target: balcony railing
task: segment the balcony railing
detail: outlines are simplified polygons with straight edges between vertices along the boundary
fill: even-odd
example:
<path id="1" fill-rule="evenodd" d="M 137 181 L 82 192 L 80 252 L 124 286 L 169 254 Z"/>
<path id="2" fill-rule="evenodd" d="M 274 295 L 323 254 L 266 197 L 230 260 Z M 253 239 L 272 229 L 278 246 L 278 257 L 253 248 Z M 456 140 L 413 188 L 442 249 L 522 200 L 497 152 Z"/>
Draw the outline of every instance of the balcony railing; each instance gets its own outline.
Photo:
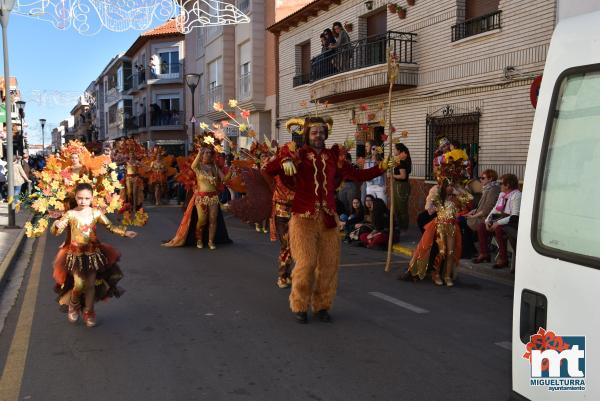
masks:
<path id="1" fill-rule="evenodd" d="M 208 101 L 207 110 L 212 112 L 214 103 L 221 102 L 222 104 L 223 100 L 223 86 L 221 85 L 216 85 L 218 86 L 210 87 L 208 90 Z"/>
<path id="2" fill-rule="evenodd" d="M 150 71 L 150 79 L 179 79 L 182 75 L 182 63 L 162 63 L 152 67 Z"/>
<path id="3" fill-rule="evenodd" d="M 343 47 L 329 50 L 311 59 L 311 65 L 310 78 L 305 74 L 294 77 L 294 86 L 307 83 L 307 78 L 312 82 L 334 75 L 363 68 L 387 63 L 388 57 L 388 52 L 393 52 L 397 58 L 399 63 L 406 64 L 413 64 L 413 45 L 416 41 L 416 34 L 391 31 L 381 35 L 376 35 L 348 43 Z"/>
<path id="4" fill-rule="evenodd" d="M 238 99 L 240 100 L 245 99 L 250 97 L 251 93 L 251 73 L 248 72 L 240 76 L 238 86 Z"/>
<path id="5" fill-rule="evenodd" d="M 146 83 L 146 71 L 142 69 L 143 70 L 139 70 L 133 74 L 133 84 L 134 88 L 137 88 L 142 85 Z"/>
<path id="6" fill-rule="evenodd" d="M 311 73 L 309 72 L 310 73 L 305 73 L 294 76 L 293 81 L 293 85 L 294 87 L 310 83 L 311 81 Z"/>
<path id="7" fill-rule="evenodd" d="M 180 111 L 176 110 L 159 109 L 151 111 L 151 126 L 164 126 L 179 125 L 181 124 Z"/>
<path id="8" fill-rule="evenodd" d="M 452 42 L 482 33 L 501 28 L 501 10 L 500 10 L 478 17 L 474 18 L 452 26 Z"/>
<path id="9" fill-rule="evenodd" d="M 141 114 L 136 117 L 137 118 L 137 122 L 138 128 L 145 128 L 146 126 L 146 114 L 144 113 L 145 114 Z"/>

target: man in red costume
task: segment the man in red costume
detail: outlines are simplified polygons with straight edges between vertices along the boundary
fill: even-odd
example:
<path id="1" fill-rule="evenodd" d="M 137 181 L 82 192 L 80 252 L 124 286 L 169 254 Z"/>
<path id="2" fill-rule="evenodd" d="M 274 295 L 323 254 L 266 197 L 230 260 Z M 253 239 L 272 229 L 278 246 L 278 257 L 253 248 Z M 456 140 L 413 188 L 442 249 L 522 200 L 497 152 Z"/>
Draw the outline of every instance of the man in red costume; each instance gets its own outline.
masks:
<path id="1" fill-rule="evenodd" d="M 318 319 L 325 322 L 331 322 L 330 310 L 337 289 L 340 249 L 335 201 L 335 191 L 342 179 L 351 179 L 355 181 L 366 181 L 382 174 L 389 164 L 388 160 L 367 170 L 357 170 L 340 155 L 341 151 L 338 144 L 327 150 L 325 144 L 330 128 L 325 119 L 318 117 L 306 118 L 304 126 L 304 145 L 298 150 L 291 144 L 284 146 L 275 159 L 267 164 L 266 171 L 271 175 L 280 175 L 295 176 L 296 182 L 289 231 L 290 245 L 293 259 L 296 263 L 292 275 L 292 289 L 290 297 L 290 307 L 299 323 L 308 323 L 308 309 L 311 305 Z"/>

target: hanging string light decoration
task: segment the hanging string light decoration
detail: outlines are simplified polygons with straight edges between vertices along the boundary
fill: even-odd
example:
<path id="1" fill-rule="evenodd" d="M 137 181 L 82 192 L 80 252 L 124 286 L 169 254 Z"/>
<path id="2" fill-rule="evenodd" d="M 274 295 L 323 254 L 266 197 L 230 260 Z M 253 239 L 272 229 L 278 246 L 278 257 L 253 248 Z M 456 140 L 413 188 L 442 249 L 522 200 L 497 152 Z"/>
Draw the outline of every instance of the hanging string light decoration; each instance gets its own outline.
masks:
<path id="1" fill-rule="evenodd" d="M 180 18 L 177 19 L 177 27 L 179 31 L 185 34 L 189 33 L 195 28 L 200 28 L 210 26 L 219 26 L 246 23 L 250 23 L 250 18 L 232 4 L 219 1 L 207 0 L 180 0 L 182 5 Z"/>
<path id="2" fill-rule="evenodd" d="M 115 32 L 122 32 L 130 30 L 137 30 L 141 31 L 149 29 L 154 21 L 166 21 L 175 17 L 177 29 L 182 33 L 187 34 L 195 28 L 250 23 L 250 18 L 233 5 L 228 3 L 212 0 L 17 0 L 12 13 L 49 22 L 56 28 L 62 30 L 73 29 L 83 35 L 94 35 L 105 29 Z"/>

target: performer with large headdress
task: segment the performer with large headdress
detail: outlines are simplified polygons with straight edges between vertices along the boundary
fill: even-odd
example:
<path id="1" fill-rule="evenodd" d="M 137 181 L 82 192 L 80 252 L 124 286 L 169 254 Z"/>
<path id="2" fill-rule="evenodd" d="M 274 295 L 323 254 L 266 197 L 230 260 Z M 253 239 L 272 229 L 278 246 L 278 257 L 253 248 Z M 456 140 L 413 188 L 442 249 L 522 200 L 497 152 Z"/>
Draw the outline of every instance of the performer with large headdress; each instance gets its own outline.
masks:
<path id="1" fill-rule="evenodd" d="M 36 191 L 29 196 L 28 202 L 36 214 L 36 223 L 26 223 L 25 232 L 28 237 L 39 237 L 49 227 L 48 218 L 58 219 L 52 226 L 52 233 L 59 234 L 66 229 L 66 239 L 60 247 L 53 264 L 53 277 L 56 283 L 55 290 L 58 294 L 58 302 L 64 310 L 69 309 L 69 320 L 74 323 L 79 317 L 79 313 L 83 307 L 85 323 L 89 326 L 95 326 L 94 301 L 120 295 L 123 291 L 116 286 L 123 275 L 117 264 L 120 254 L 116 249 L 109 245 L 98 241 L 95 232 L 96 224 L 102 224 L 115 234 L 126 235 L 127 229 L 112 224 L 105 215 L 120 210 L 123 204 L 116 191 L 123 188 L 117 178 L 116 167 L 108 155 L 94 156 L 80 142 L 72 141 L 63 147 L 59 156 L 50 156 L 44 170 L 35 173 L 38 179 Z M 135 235 L 129 232 L 129 236 Z"/>
<path id="2" fill-rule="evenodd" d="M 357 170 L 340 155 L 340 147 L 336 145 L 329 149 L 324 146 L 330 131 L 329 119 L 321 117 L 311 117 L 306 119 L 303 128 L 304 144 L 299 150 L 292 144 L 285 145 L 274 159 L 267 164 L 266 170 L 270 175 L 295 176 L 295 194 L 292 204 L 292 215 L 289 225 L 289 234 L 291 253 L 296 263 L 292 275 L 292 290 L 290 296 L 290 307 L 299 323 L 308 323 L 308 309 L 311 307 L 321 321 L 331 322 L 329 311 L 336 293 L 340 251 L 340 242 L 335 204 L 335 188 L 345 177 L 358 181 L 364 181 L 382 174 L 390 163 L 388 159 L 379 165 L 365 170 Z"/>
<path id="3" fill-rule="evenodd" d="M 464 184 L 468 179 L 467 167 L 469 158 L 463 150 L 456 149 L 439 155 L 439 162 L 435 167 L 434 172 L 438 183 L 430 192 L 426 202 L 426 209 L 435 209 L 437 213 L 436 217 L 425 226 L 425 231 L 413 254 L 408 271 L 411 275 L 423 279 L 426 275 L 430 262 L 430 255 L 433 244 L 437 244 L 439 251 L 433 262 L 432 280 L 437 285 L 453 286 L 453 279 L 461 258 L 461 232 L 457 220 L 458 215 L 474 197 L 464 189 Z M 443 272 L 444 282 L 440 277 Z"/>
<path id="4" fill-rule="evenodd" d="M 194 191 L 174 238 L 162 245 L 168 247 L 179 247 L 194 242 L 197 248 L 202 248 L 206 245 L 212 250 L 216 249 L 216 244 L 230 242 L 221 210 L 218 196 L 223 187 L 223 174 L 215 162 L 215 145 L 218 140 L 210 132 L 201 137 L 199 149 L 190 167 L 196 176 Z"/>
<path id="5" fill-rule="evenodd" d="M 125 181 L 125 191 L 122 192 L 123 196 L 123 200 L 127 209 L 134 213 L 143 206 L 144 196 L 144 183 L 139 170 L 142 165 L 142 161 L 146 156 L 146 149 L 138 142 L 134 139 L 124 139 L 117 144 L 114 153 L 114 159 L 118 164 L 125 165 L 126 172 Z"/>
<path id="6" fill-rule="evenodd" d="M 175 169 L 170 166 L 173 164 L 174 157 L 170 155 L 166 155 L 164 149 L 159 146 L 155 146 L 149 153 L 145 163 L 144 163 L 147 167 L 145 176 L 147 176 L 149 188 L 153 190 L 156 206 L 160 205 L 162 197 L 167 189 L 167 178 L 175 174 Z"/>

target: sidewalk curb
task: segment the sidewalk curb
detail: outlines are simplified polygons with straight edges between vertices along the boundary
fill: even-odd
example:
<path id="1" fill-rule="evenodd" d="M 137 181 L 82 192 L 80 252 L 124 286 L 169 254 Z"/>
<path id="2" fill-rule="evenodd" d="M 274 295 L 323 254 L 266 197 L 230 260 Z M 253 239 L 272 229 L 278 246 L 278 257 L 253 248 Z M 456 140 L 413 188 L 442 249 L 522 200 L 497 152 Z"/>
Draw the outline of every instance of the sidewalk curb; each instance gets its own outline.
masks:
<path id="1" fill-rule="evenodd" d="M 25 229 L 24 227 L 27 222 L 31 222 L 35 216 L 31 213 L 23 222 L 23 227 L 20 228 L 20 232 L 17 237 L 14 243 L 9 250 L 4 258 L 0 263 L 0 285 L 6 277 L 10 267 L 13 263 L 18 253 L 18 251 L 26 238 L 25 233 Z"/>
<path id="2" fill-rule="evenodd" d="M 492 279 L 506 285 L 514 286 L 514 275 L 508 274 L 504 274 L 504 272 L 492 270 L 491 268 L 487 268 L 483 266 L 470 264 L 470 261 L 461 260 L 460 266 L 460 270 L 475 277 Z M 395 243 L 392 248 L 393 253 L 411 257 L 416 246 L 406 245 Z"/>
<path id="3" fill-rule="evenodd" d="M 21 231 L 18 235 L 14 243 L 9 250 L 5 257 L 0 264 L 0 283 L 4 281 L 6 275 L 10 267 L 14 261 L 18 251 L 21 245 L 24 241 L 25 235 L 25 230 L 21 228 Z"/>
<path id="4" fill-rule="evenodd" d="M 415 248 L 408 247 L 397 243 L 395 244 L 394 244 L 392 248 L 393 252 L 397 254 L 401 254 L 409 257 L 413 257 L 412 256 L 414 249 Z"/>

